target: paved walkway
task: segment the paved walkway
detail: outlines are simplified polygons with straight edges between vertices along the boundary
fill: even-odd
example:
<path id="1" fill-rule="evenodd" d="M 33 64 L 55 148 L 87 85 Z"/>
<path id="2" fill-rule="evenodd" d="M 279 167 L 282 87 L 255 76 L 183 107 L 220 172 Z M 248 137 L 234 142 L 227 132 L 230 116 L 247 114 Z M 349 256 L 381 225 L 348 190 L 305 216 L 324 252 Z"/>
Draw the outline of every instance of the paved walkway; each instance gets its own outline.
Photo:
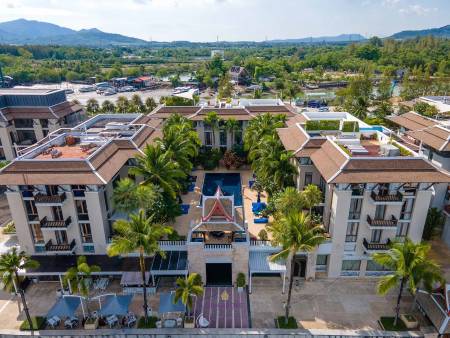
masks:
<path id="1" fill-rule="evenodd" d="M 203 296 L 196 299 L 193 310 L 196 319 L 201 313 L 210 323 L 209 328 L 249 328 L 247 292 L 238 292 L 236 288 L 230 287 L 205 287 Z"/>

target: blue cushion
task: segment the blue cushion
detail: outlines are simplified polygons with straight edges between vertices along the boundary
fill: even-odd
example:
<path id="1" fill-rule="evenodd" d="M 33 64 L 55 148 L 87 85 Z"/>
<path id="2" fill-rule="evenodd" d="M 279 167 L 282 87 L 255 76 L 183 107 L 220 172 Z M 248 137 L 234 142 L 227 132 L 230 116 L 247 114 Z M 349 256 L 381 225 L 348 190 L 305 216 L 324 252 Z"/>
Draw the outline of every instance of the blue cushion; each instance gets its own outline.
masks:
<path id="1" fill-rule="evenodd" d="M 182 214 L 188 214 L 190 206 L 189 204 L 181 204 L 180 206 Z"/>
<path id="2" fill-rule="evenodd" d="M 254 223 L 259 224 L 264 223 L 268 223 L 268 218 L 262 217 L 263 218 L 258 218 L 254 219 Z"/>
<path id="3" fill-rule="evenodd" d="M 195 183 L 191 183 L 188 187 L 188 191 L 191 192 L 193 192 L 195 188 Z"/>

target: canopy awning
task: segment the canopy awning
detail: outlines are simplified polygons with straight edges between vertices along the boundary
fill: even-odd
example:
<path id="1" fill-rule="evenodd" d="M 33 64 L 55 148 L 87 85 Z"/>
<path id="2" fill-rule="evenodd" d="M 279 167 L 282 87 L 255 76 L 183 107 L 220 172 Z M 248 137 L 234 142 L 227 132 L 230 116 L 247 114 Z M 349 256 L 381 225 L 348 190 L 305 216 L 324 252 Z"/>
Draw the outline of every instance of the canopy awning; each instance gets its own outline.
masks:
<path id="1" fill-rule="evenodd" d="M 188 271 L 187 251 L 166 251 L 164 258 L 159 254 L 154 257 L 153 263 L 151 267 L 151 274 L 155 276 L 160 275 L 186 275 Z"/>
<path id="2" fill-rule="evenodd" d="M 173 292 L 162 292 L 160 295 L 160 299 L 159 312 L 160 314 L 164 313 L 185 312 L 185 306 L 182 304 L 181 299 L 175 304 L 174 303 L 174 297 L 175 293 Z"/>
<path id="3" fill-rule="evenodd" d="M 122 275 L 120 283 L 123 286 L 132 286 L 143 285 L 142 276 L 140 271 L 124 271 Z M 150 277 L 150 272 L 145 272 L 145 281 L 147 285 Z"/>
<path id="4" fill-rule="evenodd" d="M 129 306 L 132 300 L 133 295 L 110 295 L 106 297 L 104 305 L 103 304 L 100 310 L 99 309 L 100 314 L 104 316 L 115 315 L 123 316 L 127 314 Z"/>
<path id="5" fill-rule="evenodd" d="M 259 251 L 255 252 L 250 252 L 249 259 L 250 273 L 277 273 L 277 274 L 286 272 L 286 265 L 285 261 L 281 260 L 276 261 L 272 262 L 269 257 L 274 254 L 273 252 Z"/>
<path id="6" fill-rule="evenodd" d="M 58 299 L 58 300 L 52 307 L 47 314 L 47 318 L 50 318 L 54 316 L 63 317 L 70 317 L 74 315 L 81 303 L 80 297 L 76 296 L 65 296 Z"/>

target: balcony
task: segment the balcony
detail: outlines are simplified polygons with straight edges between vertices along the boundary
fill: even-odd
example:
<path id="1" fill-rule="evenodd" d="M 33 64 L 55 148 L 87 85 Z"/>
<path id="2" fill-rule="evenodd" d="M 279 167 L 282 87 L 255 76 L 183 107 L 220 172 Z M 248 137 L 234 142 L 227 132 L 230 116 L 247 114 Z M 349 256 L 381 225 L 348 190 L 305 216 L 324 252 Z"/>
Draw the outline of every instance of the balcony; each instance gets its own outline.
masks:
<path id="1" fill-rule="evenodd" d="M 66 193 L 64 192 L 56 195 L 49 195 L 39 194 L 35 195 L 35 204 L 37 205 L 52 206 L 61 206 L 64 202 L 66 199 Z"/>
<path id="2" fill-rule="evenodd" d="M 34 198 L 33 190 L 21 190 L 22 197 L 25 198 Z"/>
<path id="3" fill-rule="evenodd" d="M 367 215 L 367 224 L 368 222 L 370 228 L 396 228 L 398 219 L 397 220 L 392 214 L 390 219 L 371 219 L 373 218 L 369 215 Z"/>
<path id="4" fill-rule="evenodd" d="M 75 239 L 73 239 L 70 243 L 58 244 L 53 244 L 53 241 L 50 239 L 45 245 L 45 251 L 48 252 L 67 253 L 73 253 L 74 249 L 75 249 L 76 243 Z"/>
<path id="5" fill-rule="evenodd" d="M 381 252 L 389 250 L 391 241 L 389 239 L 385 242 L 387 243 L 376 243 L 368 242 L 366 238 L 364 238 L 363 242 L 363 246 L 366 252 L 368 253 L 372 253 Z"/>
<path id="6" fill-rule="evenodd" d="M 40 222 L 40 226 L 42 230 L 65 230 L 69 227 L 72 222 L 70 215 L 69 217 L 64 220 L 53 221 L 49 221 L 45 216 Z"/>
<path id="7" fill-rule="evenodd" d="M 398 191 L 394 193 L 392 192 L 387 193 L 380 194 L 382 193 L 377 193 L 374 191 L 371 192 L 371 197 L 373 201 L 377 204 L 389 204 L 393 203 L 395 204 L 402 203 L 403 195 L 399 192 Z"/>

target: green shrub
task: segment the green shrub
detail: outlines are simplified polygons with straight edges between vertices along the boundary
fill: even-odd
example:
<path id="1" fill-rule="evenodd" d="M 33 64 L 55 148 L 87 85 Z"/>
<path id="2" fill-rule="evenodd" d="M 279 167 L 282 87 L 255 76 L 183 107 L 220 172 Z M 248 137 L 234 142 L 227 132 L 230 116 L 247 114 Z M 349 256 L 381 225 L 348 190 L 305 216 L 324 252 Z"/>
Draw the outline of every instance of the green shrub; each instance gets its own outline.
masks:
<path id="1" fill-rule="evenodd" d="M 359 130 L 359 123 L 355 121 L 344 121 L 343 124 L 342 131 L 345 132 L 358 132 Z"/>
<path id="2" fill-rule="evenodd" d="M 158 318 L 153 316 L 149 317 L 147 323 L 145 323 L 145 317 L 140 317 L 138 321 L 137 328 L 139 329 L 143 329 L 156 328 L 156 323 L 158 320 Z"/>
<path id="3" fill-rule="evenodd" d="M 411 152 L 401 146 L 396 142 L 391 143 L 398 148 L 400 152 L 400 155 L 403 156 L 410 156 L 411 154 Z"/>
<path id="4" fill-rule="evenodd" d="M 268 239 L 268 235 L 266 230 L 264 229 L 263 229 L 259 231 L 258 236 L 259 240 L 267 241 Z"/>
<path id="5" fill-rule="evenodd" d="M 195 274 L 194 280 L 194 284 L 197 285 L 202 286 L 203 284 L 202 278 L 200 274 Z"/>
<path id="6" fill-rule="evenodd" d="M 31 318 L 32 320 L 33 330 L 37 330 L 42 329 L 45 325 L 46 320 L 45 319 L 44 317 L 37 316 Z M 27 319 L 21 323 L 20 328 L 21 331 L 26 331 L 30 330 L 30 327 Z"/>
<path id="7" fill-rule="evenodd" d="M 340 144 L 338 144 L 341 149 L 347 154 L 350 156 L 351 156 L 351 152 L 344 146 Z"/>
<path id="8" fill-rule="evenodd" d="M 296 319 L 293 317 L 292 316 L 288 318 L 288 322 L 286 324 L 285 320 L 285 316 L 280 316 L 275 319 L 275 324 L 277 328 L 284 329 L 297 329 L 298 327 L 298 325 Z"/>
<path id="9" fill-rule="evenodd" d="M 240 272 L 239 272 L 236 279 L 236 283 L 237 287 L 245 287 L 246 283 L 246 278 L 244 273 Z"/>
<path id="10" fill-rule="evenodd" d="M 306 121 L 306 129 L 307 131 L 332 130 L 339 130 L 340 121 L 338 120 L 310 120 Z"/>
<path id="11" fill-rule="evenodd" d="M 16 229 L 13 221 L 11 221 L 4 227 L 3 232 L 3 234 L 14 234 L 16 233 Z"/>
<path id="12" fill-rule="evenodd" d="M 168 235 L 168 240 L 173 241 L 185 240 L 186 238 L 186 236 L 179 235 L 177 231 L 176 230 L 172 230 L 174 231 L 169 234 Z"/>

